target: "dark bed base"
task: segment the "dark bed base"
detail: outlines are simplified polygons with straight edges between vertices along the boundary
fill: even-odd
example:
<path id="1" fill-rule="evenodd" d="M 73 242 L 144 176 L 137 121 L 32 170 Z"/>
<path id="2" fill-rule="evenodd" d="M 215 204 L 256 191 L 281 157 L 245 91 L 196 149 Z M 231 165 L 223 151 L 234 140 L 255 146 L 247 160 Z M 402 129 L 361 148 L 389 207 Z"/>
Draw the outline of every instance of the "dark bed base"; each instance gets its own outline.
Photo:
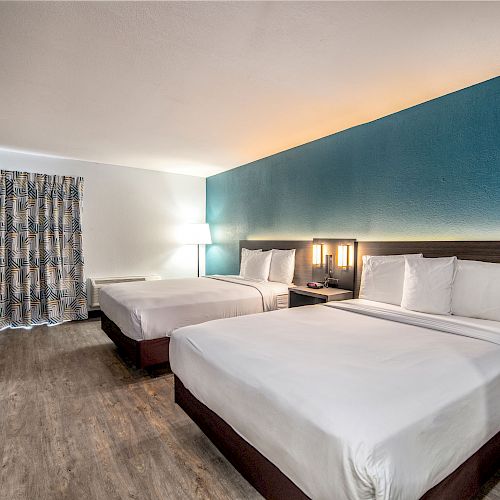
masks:
<path id="1" fill-rule="evenodd" d="M 101 328 L 115 344 L 125 357 L 137 368 L 147 368 L 152 366 L 161 365 L 169 362 L 169 347 L 170 337 L 165 337 L 156 339 L 137 341 L 123 334 L 119 327 L 103 313 L 101 313 Z"/>
<path id="2" fill-rule="evenodd" d="M 230 462 L 255 489 L 267 499 L 274 500 L 304 500 L 309 498 L 273 464 L 235 432 L 226 422 L 192 395 L 176 375 L 174 379 L 175 391 L 175 401 L 200 428 Z M 498 433 L 456 470 L 424 495 L 420 500 L 469 500 L 479 493 L 481 486 L 500 468 L 500 433 Z"/>
<path id="3" fill-rule="evenodd" d="M 255 489 L 267 499 L 276 500 L 305 500 L 309 498 L 271 462 L 242 438 L 223 420 L 215 413 L 195 398 L 185 387 L 178 377 L 174 375 L 174 383 L 175 401 L 200 428 L 230 462 Z"/>

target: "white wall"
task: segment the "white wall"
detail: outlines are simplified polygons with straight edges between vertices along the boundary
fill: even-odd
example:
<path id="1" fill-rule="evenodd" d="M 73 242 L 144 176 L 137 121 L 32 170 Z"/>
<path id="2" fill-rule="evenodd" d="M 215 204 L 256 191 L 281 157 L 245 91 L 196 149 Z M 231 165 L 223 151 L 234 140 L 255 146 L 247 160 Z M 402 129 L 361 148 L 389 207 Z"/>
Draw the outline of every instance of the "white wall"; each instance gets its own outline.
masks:
<path id="1" fill-rule="evenodd" d="M 12 152 L 0 149 L 0 169 L 84 177 L 83 217 L 83 239 L 86 277 L 157 274 L 165 278 L 195 276 L 197 271 L 196 247 L 179 245 L 176 239 L 176 230 L 179 224 L 205 222 L 205 178 L 196 177 L 88 162 Z M 203 262 L 204 271 L 204 251 L 201 251 Z"/>

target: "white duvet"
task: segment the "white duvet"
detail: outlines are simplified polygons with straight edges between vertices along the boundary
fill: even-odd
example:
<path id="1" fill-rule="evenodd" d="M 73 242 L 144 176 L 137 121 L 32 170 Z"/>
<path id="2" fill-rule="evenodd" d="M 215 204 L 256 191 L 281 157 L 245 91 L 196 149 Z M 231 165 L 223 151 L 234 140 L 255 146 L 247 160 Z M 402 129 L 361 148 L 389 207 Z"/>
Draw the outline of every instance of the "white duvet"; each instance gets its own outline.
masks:
<path id="1" fill-rule="evenodd" d="M 237 276 L 215 276 L 200 278 L 176 279 L 115 284 L 104 287 L 99 294 L 100 308 L 120 329 L 125 335 L 136 340 L 154 339 L 169 336 L 174 329 L 184 326 L 196 324 L 212 320 L 274 310 L 278 308 L 278 298 L 288 294 L 288 285 L 275 282 L 263 282 L 244 279 Z"/>
<path id="2" fill-rule="evenodd" d="M 221 417 L 313 499 L 417 499 L 454 470 L 500 430 L 500 323 L 463 319 L 461 334 L 456 325 L 461 323 L 461 317 L 448 318 L 455 333 L 440 331 L 438 323 L 447 323 L 446 317 L 436 317 L 432 329 L 411 324 L 411 318 L 422 314 L 404 313 L 399 307 L 370 303 L 393 318 L 375 317 L 377 313 L 364 314 L 368 301 L 348 301 L 350 311 L 323 305 L 303 307 L 186 327 L 173 333 L 170 348 L 171 368 L 191 393 Z M 404 317 L 404 323 L 393 320 L 399 315 Z M 490 338 L 484 338 L 485 327 Z"/>

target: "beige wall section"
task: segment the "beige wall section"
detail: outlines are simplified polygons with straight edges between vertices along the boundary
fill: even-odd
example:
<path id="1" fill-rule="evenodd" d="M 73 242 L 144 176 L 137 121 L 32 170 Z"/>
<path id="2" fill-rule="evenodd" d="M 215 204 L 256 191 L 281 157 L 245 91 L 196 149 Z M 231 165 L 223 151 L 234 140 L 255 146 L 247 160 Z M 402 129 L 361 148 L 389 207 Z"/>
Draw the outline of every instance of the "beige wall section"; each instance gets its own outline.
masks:
<path id="1" fill-rule="evenodd" d="M 196 247 L 180 245 L 176 240 L 176 230 L 180 224 L 205 221 L 205 178 L 196 177 L 72 160 L 11 152 L 0 150 L 0 169 L 84 177 L 83 224 L 83 238 L 86 276 L 90 277 L 153 274 L 158 274 L 165 278 L 193 276 L 197 273 L 196 256 Z"/>

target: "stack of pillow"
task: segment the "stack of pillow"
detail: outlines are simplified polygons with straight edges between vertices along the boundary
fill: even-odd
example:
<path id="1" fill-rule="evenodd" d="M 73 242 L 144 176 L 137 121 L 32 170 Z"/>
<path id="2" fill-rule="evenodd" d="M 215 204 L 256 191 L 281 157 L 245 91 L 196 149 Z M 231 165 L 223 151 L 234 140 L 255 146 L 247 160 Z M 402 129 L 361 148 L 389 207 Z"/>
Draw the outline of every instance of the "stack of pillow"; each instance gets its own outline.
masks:
<path id="1" fill-rule="evenodd" d="M 271 281 L 289 284 L 293 282 L 295 266 L 295 249 L 289 250 L 283 250 L 273 249 L 268 251 L 256 250 L 250 250 L 243 247 L 241 255 L 240 275 L 242 278 L 259 281 Z"/>
<path id="2" fill-rule="evenodd" d="M 363 268 L 359 298 L 398 305 L 405 309 L 433 314 L 454 315 L 491 320 L 500 321 L 500 264 L 476 261 L 460 260 L 455 257 L 437 258 L 424 258 L 422 254 L 412 255 L 376 256 L 363 256 Z"/>

